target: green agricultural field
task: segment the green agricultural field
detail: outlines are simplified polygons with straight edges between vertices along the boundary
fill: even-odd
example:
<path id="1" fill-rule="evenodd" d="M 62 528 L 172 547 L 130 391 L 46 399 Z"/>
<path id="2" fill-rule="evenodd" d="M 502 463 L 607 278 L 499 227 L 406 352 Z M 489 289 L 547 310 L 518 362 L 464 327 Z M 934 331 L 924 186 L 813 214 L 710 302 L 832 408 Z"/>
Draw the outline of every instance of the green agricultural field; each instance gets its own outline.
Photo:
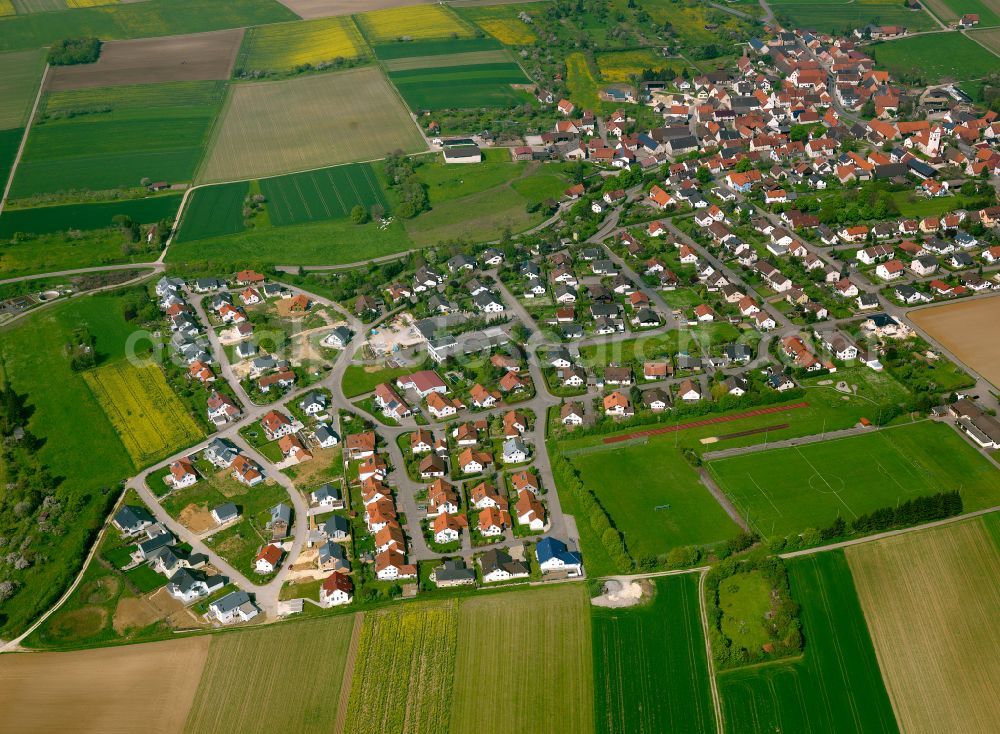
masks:
<path id="1" fill-rule="evenodd" d="M 0 130 L 23 127 L 29 115 L 34 101 L 45 63 L 45 53 L 41 50 L 27 50 L 22 52 L 0 54 Z"/>
<path id="2" fill-rule="evenodd" d="M 902 731 L 926 734 L 940 732 L 993 733 L 1000 710 L 1000 627 L 995 623 L 1000 613 L 1000 555 L 980 517 L 851 546 L 845 552 L 873 642 L 887 690 Z"/>
<path id="3" fill-rule="evenodd" d="M 62 92 L 47 95 L 42 113 L 44 122 L 33 127 L 15 178 L 11 196 L 17 198 L 40 194 L 81 190 L 95 191 L 138 186 L 144 178 L 172 183 L 191 180 L 223 96 L 225 84 L 221 82 L 178 82 Z"/>
<path id="4" fill-rule="evenodd" d="M 28 430 L 43 440 L 36 457 L 59 481 L 53 492 L 64 507 L 74 507 L 75 520 L 66 524 L 66 533 L 38 535 L 31 550 L 49 560 L 40 560 L 20 575 L 20 592 L 5 604 L 0 619 L 0 636 L 9 639 L 26 627 L 29 621 L 55 601 L 79 569 L 94 531 L 104 523 L 106 513 L 118 493 L 118 482 L 134 471 L 134 466 L 108 418 L 87 387 L 82 376 L 72 370 L 63 348 L 77 327 L 85 325 L 95 338 L 95 349 L 103 360 L 121 358 L 130 327 L 121 317 L 121 301 L 111 294 L 73 300 L 32 315 L 3 330 L 0 340 L 0 357 L 3 373 L 18 394 L 27 394 L 27 404 L 32 410 Z"/>
<path id="5" fill-rule="evenodd" d="M 145 0 L 137 3 L 125 3 L 100 7 L 75 9 L 10 17 L 3 20 L 3 32 L 0 36 L 0 50 L 33 49 L 67 38 L 95 36 L 106 40 L 166 36 L 298 20 L 295 14 L 274 0 L 228 0 L 224 2 L 206 2 L 202 0 Z"/>
<path id="6" fill-rule="evenodd" d="M 458 614 L 457 602 L 453 600 L 443 603 L 405 604 L 366 615 L 359 640 L 344 731 L 360 734 L 377 734 L 390 731 L 414 731 L 441 732 L 447 729 L 455 663 Z M 387 695 L 386 683 L 391 682 L 393 695 Z"/>
<path id="7" fill-rule="evenodd" d="M 358 25 L 371 44 L 382 44 L 394 41 L 404 36 L 409 40 L 440 39 L 473 37 L 475 29 L 463 21 L 445 5 L 427 4 L 407 7 L 387 8 L 368 12 L 355 16 Z"/>
<path id="8" fill-rule="evenodd" d="M 427 57 L 432 56 L 449 56 L 459 54 L 480 52 L 503 49 L 503 45 L 492 38 L 464 38 L 425 40 L 416 40 L 404 43 L 393 43 L 379 44 L 372 47 L 376 58 L 384 62 L 396 60 Z"/>
<path id="9" fill-rule="evenodd" d="M 196 188 L 191 194 L 183 215 L 179 230 L 173 242 L 177 243 L 231 234 L 239 233 L 245 230 L 243 210 L 250 187 L 249 182 L 244 181 Z"/>
<path id="10" fill-rule="evenodd" d="M 811 3 L 800 0 L 773 0 L 770 5 L 778 19 L 788 26 L 836 34 L 845 34 L 869 24 L 902 25 L 913 31 L 933 30 L 939 27 L 924 10 L 907 10 L 902 3 L 888 2 L 853 2 L 849 0 L 815 0 Z"/>
<path id="11" fill-rule="evenodd" d="M 911 82 L 917 79 L 929 84 L 947 80 L 962 81 L 982 78 L 996 71 L 998 62 L 997 57 L 974 41 L 959 33 L 935 33 L 876 44 L 870 47 L 871 54 L 880 68 L 888 70 L 893 76 Z"/>
<path id="12" fill-rule="evenodd" d="M 366 45 L 352 19 L 348 17 L 336 17 L 261 26 L 248 29 L 235 64 L 234 73 L 236 77 L 256 71 L 277 72 L 290 71 L 303 66 L 315 66 L 339 59 L 352 59 L 367 56 Z"/>
<path id="13" fill-rule="evenodd" d="M 0 238 L 10 238 L 16 232 L 46 234 L 71 230 L 91 230 L 112 227 L 114 217 L 124 215 L 141 224 L 153 224 L 165 219 L 173 220 L 181 201 L 180 193 L 141 199 L 122 200 L 108 203 L 74 204 L 23 209 L 7 209 L 0 218 Z"/>
<path id="14" fill-rule="evenodd" d="M 453 108 L 492 107 L 510 107 L 528 100 L 528 95 L 511 88 L 510 84 L 527 84 L 528 80 L 519 66 L 511 61 L 495 63 L 485 63 L 462 66 L 438 67 L 397 71 L 389 71 L 389 78 L 413 111 Z"/>
<path id="15" fill-rule="evenodd" d="M 1000 499 L 1000 483 L 995 469 L 949 427 L 938 423 L 924 422 L 836 440 L 710 461 L 709 470 L 749 523 L 763 535 L 783 534 L 827 526 L 839 515 L 849 520 L 861 514 L 919 496 L 960 489 L 966 511 L 996 505 Z"/>
<path id="16" fill-rule="evenodd" d="M 956 21 L 962 16 L 968 13 L 979 14 L 981 26 L 994 26 L 1000 24 L 1000 9 L 995 0 L 924 0 L 925 7 L 945 23 Z"/>
<path id="17" fill-rule="evenodd" d="M 299 732 L 329 731 L 338 714 L 341 682 L 350 651 L 355 615 L 341 615 L 322 619 L 309 620 L 213 636 L 197 693 L 188 715 L 184 730 L 192 733 L 215 732 L 231 729 L 249 733 L 264 733 L 284 729 Z"/>
<path id="18" fill-rule="evenodd" d="M 704 637 L 699 615 L 698 575 L 690 574 L 652 580 L 655 595 L 652 601 L 636 608 L 614 609 L 591 607 L 595 687 L 594 710 L 596 730 L 599 734 L 629 734 L 680 731 L 709 734 L 717 731 L 711 696 Z"/>
<path id="19" fill-rule="evenodd" d="M 207 155 L 197 175 L 200 182 L 224 181 L 281 174 L 350 162 L 380 158 L 397 149 L 411 153 L 423 150 L 426 144 L 398 97 L 378 68 L 367 67 L 275 82 L 259 82 L 234 85 L 227 100 Z"/>
<path id="20" fill-rule="evenodd" d="M 877 732 L 892 734 L 897 727 L 847 563 L 842 552 L 835 551 L 798 558 L 787 563 L 793 598 L 800 604 L 805 648 L 801 658 L 721 672 L 718 679 L 726 730 L 732 734 L 765 733 L 778 731 L 841 734 L 849 732 Z"/>
<path id="21" fill-rule="evenodd" d="M 624 535 L 628 551 L 634 558 L 655 557 L 665 554 L 674 547 L 693 544 L 710 545 L 736 535 L 740 530 L 701 482 L 697 473 L 677 450 L 663 440 L 650 440 L 647 444 L 628 445 L 572 456 L 571 461 L 578 470 L 585 486 L 591 488 L 618 528 Z"/>
<path id="22" fill-rule="evenodd" d="M 5 186 L 15 159 L 24 133 L 24 128 L 13 128 L 0 131 L 0 184 Z"/>
<path id="23" fill-rule="evenodd" d="M 349 216 L 352 208 L 359 204 L 368 209 L 377 204 L 388 214 L 390 210 L 389 202 L 378 176 L 370 163 L 346 165 L 266 179 L 260 181 L 261 191 L 267 200 L 267 208 L 272 226 L 283 226 L 335 219 L 343 219 Z"/>
<path id="24" fill-rule="evenodd" d="M 592 638 L 586 589 L 578 584 L 505 593 L 502 597 L 491 595 L 467 598 L 459 608 L 457 664 L 454 672 L 453 697 L 446 700 L 451 712 L 450 734 L 506 734 L 510 732 L 531 732 L 535 734 L 589 734 L 594 731 Z M 504 704 L 502 713 L 484 716 L 483 683 L 502 693 Z M 494 653 L 483 655 L 484 646 Z"/>
<path id="25" fill-rule="evenodd" d="M 413 242 L 407 234 L 402 222 L 397 219 L 385 230 L 375 223 L 356 225 L 349 220 L 336 220 L 283 227 L 254 228 L 240 233 L 201 240 L 172 243 L 167 255 L 167 263 L 182 264 L 210 262 L 272 264 L 321 265 L 359 262 L 404 251 L 413 247 Z"/>

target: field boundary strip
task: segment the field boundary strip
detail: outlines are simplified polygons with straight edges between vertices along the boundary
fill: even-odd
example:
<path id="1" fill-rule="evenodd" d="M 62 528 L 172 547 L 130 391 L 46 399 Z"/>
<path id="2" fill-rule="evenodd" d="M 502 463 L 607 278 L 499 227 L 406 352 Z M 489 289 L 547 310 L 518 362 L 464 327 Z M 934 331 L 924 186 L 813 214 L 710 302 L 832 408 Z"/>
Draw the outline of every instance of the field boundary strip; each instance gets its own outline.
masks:
<path id="1" fill-rule="evenodd" d="M 612 444 L 646 436 L 652 436 L 666 434 L 696 428 L 736 421 L 742 419 L 790 411 L 809 407 L 809 403 L 805 401 L 789 405 L 764 407 L 727 416 L 719 416 L 686 423 L 666 426 L 629 433 L 621 436 L 613 436 L 604 438 L 602 442 L 606 444 Z"/>

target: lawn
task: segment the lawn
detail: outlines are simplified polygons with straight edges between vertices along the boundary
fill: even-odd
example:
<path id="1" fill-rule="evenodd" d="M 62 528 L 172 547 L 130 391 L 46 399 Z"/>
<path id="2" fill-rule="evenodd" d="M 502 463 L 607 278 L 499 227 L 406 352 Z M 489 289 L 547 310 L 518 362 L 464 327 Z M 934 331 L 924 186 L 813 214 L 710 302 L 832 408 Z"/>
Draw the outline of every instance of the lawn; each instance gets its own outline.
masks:
<path id="1" fill-rule="evenodd" d="M 265 734 L 282 729 L 299 732 L 329 731 L 338 714 L 341 682 L 348 659 L 354 623 L 354 615 L 340 615 L 321 619 L 303 620 L 263 628 L 213 636 L 195 698 L 188 714 L 184 730 L 193 733 L 232 730 Z"/>
<path id="2" fill-rule="evenodd" d="M 450 9 L 443 5 L 416 5 L 418 6 L 391 8 L 372 11 L 354 17 L 369 43 L 378 44 L 393 41 L 404 36 L 409 39 L 442 39 L 456 37 L 473 37 L 474 29 L 455 15 Z"/>
<path id="3" fill-rule="evenodd" d="M 350 162 L 380 158 L 397 149 L 412 153 L 425 149 L 425 142 L 396 94 L 378 68 L 366 67 L 282 81 L 237 84 L 232 87 L 207 155 L 197 175 L 200 182 L 224 181 L 281 174 Z"/>
<path id="4" fill-rule="evenodd" d="M 178 82 L 50 93 L 46 96 L 44 108 L 45 122 L 33 126 L 10 195 L 15 198 L 39 194 L 84 190 L 96 191 L 138 186 L 144 178 L 172 183 L 190 181 L 200 158 L 226 87 L 223 82 Z"/>
<path id="5" fill-rule="evenodd" d="M 65 533 L 37 535 L 31 550 L 51 560 L 37 562 L 18 576 L 22 585 L 18 594 L 5 604 L 0 619 L 0 637 L 9 639 L 24 628 L 35 615 L 52 604 L 79 569 L 94 532 L 103 524 L 111 502 L 117 497 L 118 482 L 134 471 L 133 464 L 105 413 L 87 387 L 82 376 L 72 370 L 63 348 L 78 325 L 86 324 L 95 338 L 96 351 L 107 358 L 121 355 L 129 326 L 121 318 L 120 302 L 115 296 L 103 295 L 74 300 L 31 315 L 1 332 L 0 351 L 3 372 L 16 392 L 27 395 L 27 405 L 33 410 L 27 427 L 43 441 L 36 455 L 52 476 L 62 479 L 50 490 L 65 507 L 73 507 L 74 521 L 65 523 Z"/>
<path id="6" fill-rule="evenodd" d="M 0 130 L 24 127 L 31 110 L 45 63 L 45 53 L 40 50 L 27 50 L 14 53 L 0 54 Z"/>
<path id="7" fill-rule="evenodd" d="M 245 228 L 244 207 L 250 188 L 249 182 L 241 181 L 231 183 L 200 187 L 194 190 L 190 195 L 174 242 L 183 242 L 244 232 Z"/>
<path id="8" fill-rule="evenodd" d="M 803 732 L 839 734 L 850 732 L 896 732 L 897 728 L 851 577 L 847 562 L 840 550 L 796 559 L 787 564 L 793 598 L 800 603 L 805 649 L 801 658 L 721 672 L 717 677 L 727 731 L 737 734 L 776 732 Z"/>
<path id="9" fill-rule="evenodd" d="M 383 382 L 395 383 L 396 378 L 414 371 L 410 367 L 389 368 L 380 368 L 364 365 L 352 364 L 345 370 L 342 387 L 345 397 L 350 398 L 372 391 L 379 384 Z"/>
<path id="10" fill-rule="evenodd" d="M 10 238 L 16 233 L 48 234 L 73 230 L 92 230 L 112 227 L 114 218 L 120 215 L 142 224 L 153 224 L 165 219 L 173 221 L 181 201 L 180 193 L 161 196 L 102 203 L 86 203 L 39 207 L 26 209 L 6 209 L 0 220 L 0 238 Z"/>
<path id="11" fill-rule="evenodd" d="M 298 67 L 319 65 L 339 59 L 352 59 L 367 55 L 366 45 L 352 19 L 342 16 L 304 21 L 268 25 L 251 28 L 246 32 L 235 66 L 234 75 L 239 76 L 256 72 L 284 72 L 294 70 Z"/>
<path id="12" fill-rule="evenodd" d="M 195 442 L 202 437 L 203 432 L 168 385 L 160 367 L 154 363 L 142 364 L 121 360 L 101 366 L 83 374 L 85 381 L 115 427 L 119 437 L 137 468 L 149 464 Z"/>
<path id="13" fill-rule="evenodd" d="M 3 20 L 3 32 L 0 36 L 0 50 L 38 48 L 66 38 L 97 37 L 107 40 L 166 36 L 298 20 L 294 13 L 274 0 L 228 0 L 224 2 L 206 2 L 202 0 L 146 0 L 139 3 L 126 3 L 103 7 L 85 8 L 16 16 Z"/>
<path id="14" fill-rule="evenodd" d="M 589 734 L 594 731 L 592 641 L 588 600 L 584 586 L 573 584 L 464 599 L 459 611 L 457 660 L 452 698 L 439 691 L 442 700 L 448 703 L 451 715 L 450 734 L 506 734 L 510 732 L 530 732 L 534 734 Z M 497 715 L 484 715 L 484 685 L 502 697 L 503 709 L 496 707 Z"/>
<path id="15" fill-rule="evenodd" d="M 693 544 L 710 545 L 733 536 L 740 530 L 700 481 L 698 474 L 674 447 L 661 439 L 642 444 L 627 445 L 571 456 L 571 461 L 578 470 L 585 486 L 591 488 L 618 528 L 624 535 L 629 554 L 636 558 L 661 556 L 675 547 Z"/>
<path id="16" fill-rule="evenodd" d="M 996 622 L 1000 613 L 1000 553 L 979 517 L 975 519 L 854 546 L 846 552 L 888 691 L 903 730 L 910 732 L 962 731 L 970 734 L 994 731 L 1000 712 L 1000 629 Z"/>
<path id="17" fill-rule="evenodd" d="M 778 19 L 789 27 L 808 29 L 820 32 L 842 35 L 869 24 L 902 25 L 913 31 L 933 30 L 940 26 L 923 10 L 912 11 L 905 8 L 902 3 L 888 2 L 853 2 L 849 0 L 814 0 L 808 3 L 801 0 L 774 0 L 770 4 Z"/>
<path id="18" fill-rule="evenodd" d="M 825 527 L 840 515 L 847 519 L 919 496 L 960 489 L 966 511 L 996 505 L 1000 496 L 1000 483 L 995 469 L 947 425 L 923 422 L 805 446 L 772 450 L 712 461 L 709 470 L 737 508 L 761 534 L 767 536 Z"/>
<path id="19" fill-rule="evenodd" d="M 457 630 L 459 618 L 457 602 L 453 600 L 444 603 L 407 604 L 366 614 L 359 641 L 344 731 L 360 734 L 378 734 L 391 731 L 440 732 L 447 729 L 455 664 Z"/>
<path id="20" fill-rule="evenodd" d="M 889 194 L 899 210 L 900 215 L 904 217 L 921 218 L 928 216 L 939 216 L 957 209 L 966 208 L 964 199 L 957 196 L 931 197 L 915 197 L 912 191 L 905 190 Z"/>
<path id="21" fill-rule="evenodd" d="M 961 81 L 981 78 L 995 72 L 998 62 L 997 57 L 972 40 L 959 33 L 935 33 L 876 44 L 870 47 L 870 53 L 880 68 L 888 70 L 894 77 L 912 81 L 918 79 L 930 84 L 946 81 Z"/>
<path id="22" fill-rule="evenodd" d="M 591 607 L 595 691 L 594 706 L 596 730 L 599 734 L 624 734 L 680 731 L 709 734 L 716 731 L 703 632 L 699 616 L 698 577 L 694 574 L 652 580 L 655 595 L 652 601 L 636 608 L 614 609 Z"/>

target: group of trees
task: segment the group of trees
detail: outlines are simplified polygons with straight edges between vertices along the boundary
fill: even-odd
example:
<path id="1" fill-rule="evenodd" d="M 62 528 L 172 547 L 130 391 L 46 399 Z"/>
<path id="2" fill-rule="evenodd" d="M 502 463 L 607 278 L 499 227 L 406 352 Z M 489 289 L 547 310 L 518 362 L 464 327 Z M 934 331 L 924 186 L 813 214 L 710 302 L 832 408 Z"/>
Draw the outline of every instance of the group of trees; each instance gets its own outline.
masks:
<path id="1" fill-rule="evenodd" d="M 48 55 L 48 63 L 53 66 L 82 64 L 96 62 L 99 57 L 101 48 L 101 41 L 97 38 L 66 39 L 57 42 L 51 46 Z"/>
<path id="2" fill-rule="evenodd" d="M 420 180 L 415 171 L 415 164 L 413 160 L 406 157 L 400 150 L 388 155 L 384 163 L 384 170 L 389 183 L 389 187 L 396 197 L 397 201 L 394 211 L 397 216 L 406 219 L 412 218 L 429 208 L 429 200 L 425 185 Z"/>

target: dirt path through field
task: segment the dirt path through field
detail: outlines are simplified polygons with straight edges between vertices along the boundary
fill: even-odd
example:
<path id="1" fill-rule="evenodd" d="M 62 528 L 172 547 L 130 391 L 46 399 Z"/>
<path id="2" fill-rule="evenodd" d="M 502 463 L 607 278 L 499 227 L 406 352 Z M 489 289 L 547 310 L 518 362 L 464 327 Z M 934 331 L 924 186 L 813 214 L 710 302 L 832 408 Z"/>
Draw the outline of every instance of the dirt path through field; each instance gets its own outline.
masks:
<path id="1" fill-rule="evenodd" d="M 180 640 L 62 653 L 11 654 L 0 657 L 0 710 L 3 714 L 0 730 L 14 732 L 45 732 L 64 731 L 79 734 L 115 734 L 141 730 L 148 733 L 182 732 L 187 714 L 199 683 L 210 643 L 208 635 Z"/>
<path id="2" fill-rule="evenodd" d="M 359 612 L 355 614 L 351 640 L 343 674 L 336 719 L 334 723 L 333 734 L 343 734 L 344 732 L 353 677 L 353 673 L 363 622 L 363 614 Z"/>

